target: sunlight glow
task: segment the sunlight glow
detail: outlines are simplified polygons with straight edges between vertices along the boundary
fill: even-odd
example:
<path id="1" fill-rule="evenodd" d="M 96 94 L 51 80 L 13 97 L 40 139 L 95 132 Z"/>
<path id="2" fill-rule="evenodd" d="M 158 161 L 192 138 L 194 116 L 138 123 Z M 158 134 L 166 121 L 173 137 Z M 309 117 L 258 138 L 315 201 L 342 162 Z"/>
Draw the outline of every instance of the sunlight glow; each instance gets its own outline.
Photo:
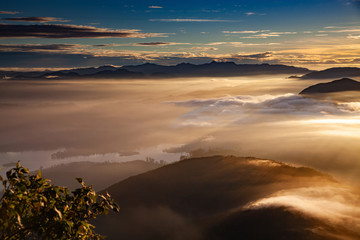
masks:
<path id="1" fill-rule="evenodd" d="M 305 123 L 310 124 L 335 124 L 352 125 L 360 125 L 360 119 L 338 118 L 334 119 L 314 119 L 302 121 Z"/>

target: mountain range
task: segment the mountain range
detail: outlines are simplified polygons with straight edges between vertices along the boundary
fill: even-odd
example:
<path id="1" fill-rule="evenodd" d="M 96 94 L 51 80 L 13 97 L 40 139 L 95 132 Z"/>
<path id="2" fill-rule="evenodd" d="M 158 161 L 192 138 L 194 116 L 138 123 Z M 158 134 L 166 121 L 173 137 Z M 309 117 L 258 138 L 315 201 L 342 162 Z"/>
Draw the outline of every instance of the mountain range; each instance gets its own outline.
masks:
<path id="1" fill-rule="evenodd" d="M 283 65 L 257 64 L 236 64 L 233 62 L 214 62 L 196 65 L 188 63 L 183 63 L 172 66 L 167 66 L 149 63 L 147 63 L 140 65 L 132 65 L 119 67 L 109 66 L 104 66 L 96 68 L 84 68 L 56 71 L 34 72 L 22 72 L 4 71 L 0 73 L 3 79 L 13 79 L 17 80 L 36 79 L 72 79 L 111 78 L 115 79 L 130 78 L 160 78 L 183 77 L 208 77 L 231 76 L 261 75 L 264 74 L 303 74 L 311 72 L 309 69 Z"/>
<path id="2" fill-rule="evenodd" d="M 56 71 L 37 71 L 27 72 L 5 71 L 0 71 L 0 75 L 1 79 L 16 80 L 45 79 L 95 79 L 100 78 L 123 79 L 163 78 L 186 77 L 220 77 L 243 76 L 255 75 L 276 74 L 295 74 L 290 78 L 311 79 L 322 79 L 352 77 L 360 77 L 360 68 L 352 67 L 345 67 L 331 68 L 319 71 L 313 71 L 305 68 L 283 65 L 265 64 L 237 64 L 233 62 L 214 62 L 196 65 L 188 63 L 183 63 L 171 66 L 162 65 L 151 63 L 147 63 L 139 65 L 131 65 L 119 67 L 111 66 L 107 66 L 83 68 L 72 69 Z M 298 77 L 299 74 L 303 76 Z"/>

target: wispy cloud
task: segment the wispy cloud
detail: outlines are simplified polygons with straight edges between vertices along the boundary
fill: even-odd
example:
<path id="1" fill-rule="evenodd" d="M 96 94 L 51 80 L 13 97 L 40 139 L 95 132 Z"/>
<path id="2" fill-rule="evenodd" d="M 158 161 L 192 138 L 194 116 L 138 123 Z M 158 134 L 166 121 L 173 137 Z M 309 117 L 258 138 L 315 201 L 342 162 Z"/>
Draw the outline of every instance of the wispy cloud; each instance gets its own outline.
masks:
<path id="1" fill-rule="evenodd" d="M 0 14 L 13 15 L 21 13 L 22 12 L 12 11 L 0 11 Z"/>
<path id="2" fill-rule="evenodd" d="M 138 46 L 154 46 L 169 45 L 186 45 L 191 43 L 184 43 L 168 42 L 146 42 L 142 43 L 135 43 L 131 45 Z"/>
<path id="3" fill-rule="evenodd" d="M 152 5 L 153 6 L 148 6 L 148 8 L 153 9 L 162 9 L 163 7 L 162 6 L 158 6 Z"/>
<path id="4" fill-rule="evenodd" d="M 258 13 L 252 12 L 247 12 L 244 14 L 248 16 L 257 15 L 261 15 L 261 16 L 266 14 L 262 13 Z"/>
<path id="5" fill-rule="evenodd" d="M 242 58 L 245 59 L 259 59 L 268 58 L 272 56 L 272 52 L 265 52 L 263 53 L 252 54 L 248 54 L 242 55 L 244 54 L 233 55 L 233 57 L 236 57 L 240 59 Z"/>
<path id="6" fill-rule="evenodd" d="M 360 39 L 360 35 L 351 35 L 347 36 L 347 38 L 352 39 Z"/>
<path id="7" fill-rule="evenodd" d="M 166 34 L 162 33 L 141 33 L 140 30 L 134 29 L 121 29 L 113 30 L 105 28 L 97 28 L 92 26 L 72 25 L 62 25 L 58 24 L 48 25 L 20 25 L 4 24 L 0 24 L 0 38 L 136 38 L 159 37 L 166 37 Z"/>
<path id="8" fill-rule="evenodd" d="M 264 46 L 279 45 L 279 43 L 252 43 L 234 42 L 211 42 L 213 43 L 208 43 L 204 45 L 216 46 L 220 45 L 236 47 L 254 46 Z"/>
<path id="9" fill-rule="evenodd" d="M 285 190 L 277 192 L 268 197 L 255 201 L 245 208 L 250 209 L 268 208 L 272 206 L 285 206 L 302 211 L 303 213 L 307 213 L 313 216 L 330 222 L 332 226 L 341 225 L 342 229 L 344 226 L 357 232 L 360 228 L 360 210 L 357 204 L 359 200 L 357 193 L 347 186 L 335 185 L 331 186 L 327 186 L 304 188 L 296 188 L 289 190 Z"/>
<path id="10" fill-rule="evenodd" d="M 323 28 L 326 30 L 321 30 L 316 32 L 320 33 L 315 36 L 325 36 L 325 34 L 338 33 L 342 34 L 340 33 L 348 34 L 347 37 L 349 39 L 359 39 L 358 35 L 352 35 L 360 33 L 360 26 L 327 26 Z"/>
<path id="11" fill-rule="evenodd" d="M 353 43 L 347 42 L 355 40 L 349 38 L 346 42 L 346 38 L 342 38 L 336 41 L 333 37 L 334 42 L 330 43 L 327 37 L 319 37 L 315 38 L 307 39 L 307 45 L 300 45 L 304 42 L 294 42 L 286 49 L 280 49 L 276 51 L 275 57 L 280 60 L 280 62 L 284 64 L 299 65 L 314 65 L 316 64 L 325 65 L 342 66 L 340 65 L 353 66 L 360 64 L 360 59 L 358 51 L 360 48 L 360 44 L 356 42 L 357 43 Z M 293 48 L 292 45 L 296 46 L 300 46 L 302 47 Z"/>
<path id="12" fill-rule="evenodd" d="M 271 37 L 280 37 L 282 35 L 288 35 L 297 34 L 297 32 L 268 32 L 266 33 L 262 33 L 248 36 L 240 37 L 241 38 L 250 38 L 248 39 L 254 38 L 254 39 L 258 38 L 263 39 Z"/>
<path id="13" fill-rule="evenodd" d="M 241 30 L 239 31 L 222 31 L 222 33 L 227 34 L 251 34 L 251 35 L 240 37 L 243 38 L 263 38 L 274 37 L 278 37 L 282 35 L 298 34 L 296 33 L 298 32 L 271 32 L 271 30 Z"/>
<path id="14" fill-rule="evenodd" d="M 193 47 L 190 49 L 194 50 L 207 51 L 214 51 L 218 50 L 218 48 L 212 47 Z"/>
<path id="15" fill-rule="evenodd" d="M 13 18 L 2 18 L 2 20 L 10 21 L 23 22 L 39 22 L 43 23 L 48 22 L 69 22 L 69 20 L 65 20 L 60 18 L 50 17 L 15 17 Z"/>
<path id="16" fill-rule="evenodd" d="M 231 34 L 253 34 L 258 33 L 271 31 L 269 30 L 244 30 L 242 31 L 222 31 L 222 33 Z"/>
<path id="17" fill-rule="evenodd" d="M 321 33 L 347 33 L 360 32 L 360 27 L 352 27 L 354 28 L 349 28 L 333 30 L 323 30 L 317 32 Z"/>
<path id="18" fill-rule="evenodd" d="M 182 19 L 178 18 L 180 19 L 149 19 L 149 21 L 153 21 L 166 22 L 234 22 L 234 20 L 230 20 L 216 19 Z"/>
<path id="19" fill-rule="evenodd" d="M 81 45 L 73 44 L 44 44 L 46 45 L 40 44 L 0 44 L 0 52 L 39 52 L 60 51 L 69 50 L 77 47 L 78 49 Z"/>
<path id="20" fill-rule="evenodd" d="M 342 28 L 346 28 L 348 27 L 334 26 L 327 26 L 323 28 L 328 29 L 335 29 Z"/>
<path id="21" fill-rule="evenodd" d="M 158 46 L 175 45 L 188 45 L 192 43 L 174 42 L 141 42 L 139 43 L 134 43 L 116 44 L 100 44 L 94 45 L 92 46 L 101 47 L 115 47 L 132 46 Z"/>

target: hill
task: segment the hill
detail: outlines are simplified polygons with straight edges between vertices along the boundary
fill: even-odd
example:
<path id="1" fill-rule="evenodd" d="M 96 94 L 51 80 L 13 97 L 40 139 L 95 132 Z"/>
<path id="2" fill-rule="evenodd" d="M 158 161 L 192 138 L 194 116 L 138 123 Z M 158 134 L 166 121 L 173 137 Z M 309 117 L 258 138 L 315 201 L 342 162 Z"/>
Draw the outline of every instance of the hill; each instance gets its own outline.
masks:
<path id="1" fill-rule="evenodd" d="M 103 162 L 99 163 L 95 162 L 75 162 L 63 164 L 48 168 L 42 169 L 42 173 L 43 177 L 50 179 L 55 185 L 66 186 L 71 190 L 79 187 L 79 184 L 75 180 L 76 177 L 81 177 L 87 185 L 92 185 L 97 192 L 104 189 L 114 183 L 125 179 L 131 176 L 137 175 L 157 168 L 161 166 L 160 164 L 142 161 L 138 160 L 139 161 L 133 161 L 120 163 L 114 162 Z"/>
<path id="2" fill-rule="evenodd" d="M 299 94 L 306 94 L 327 93 L 337 92 L 350 91 L 360 91 L 360 82 L 347 78 L 341 78 L 343 79 L 336 80 L 329 82 L 325 83 L 321 83 L 310 86 L 301 91 Z"/>
<path id="3" fill-rule="evenodd" d="M 191 240 L 208 239 L 332 239 L 328 234 L 340 234 L 353 239 L 360 236 L 347 228 L 340 226 L 334 226 L 321 218 L 317 218 L 294 207 L 290 207 L 285 204 L 296 204 L 304 198 L 298 191 L 310 188 L 312 192 L 319 194 L 317 188 L 321 189 L 338 184 L 329 176 L 312 169 L 303 167 L 296 167 L 274 161 L 254 158 L 243 158 L 231 156 L 214 156 L 201 158 L 187 159 L 137 176 L 131 177 L 106 189 L 116 200 L 119 204 L 121 209 L 120 214 L 98 219 L 96 223 L 97 230 L 113 239 L 187 239 Z M 269 204 L 264 207 L 250 207 L 257 202 L 265 201 L 269 196 L 285 194 L 286 190 L 290 196 L 300 195 L 296 201 L 285 202 L 284 205 L 274 204 Z M 317 232 L 311 229 L 322 229 Z"/>
<path id="4" fill-rule="evenodd" d="M 306 74 L 301 77 L 301 79 L 323 79 L 340 78 L 359 77 L 360 77 L 360 68 L 352 67 L 338 67 L 336 68 L 331 68 L 320 71 L 314 71 Z"/>

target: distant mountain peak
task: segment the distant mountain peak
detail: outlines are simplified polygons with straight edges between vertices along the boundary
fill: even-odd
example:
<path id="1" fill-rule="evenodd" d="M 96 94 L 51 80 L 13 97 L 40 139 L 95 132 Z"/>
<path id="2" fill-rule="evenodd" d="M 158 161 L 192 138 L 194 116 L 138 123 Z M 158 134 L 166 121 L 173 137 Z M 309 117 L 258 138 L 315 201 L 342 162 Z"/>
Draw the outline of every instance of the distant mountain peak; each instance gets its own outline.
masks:
<path id="1" fill-rule="evenodd" d="M 226 65 L 224 64 L 231 65 L 238 65 L 234 62 L 228 61 L 227 62 L 221 61 L 217 61 L 213 60 L 212 62 L 208 63 L 208 65 Z"/>
<path id="2" fill-rule="evenodd" d="M 138 66 L 160 66 L 158 64 L 152 63 L 146 62 L 148 63 L 145 63 Z"/>
<path id="3" fill-rule="evenodd" d="M 358 81 L 348 78 L 344 78 L 340 79 L 332 81 L 333 82 L 355 82 L 360 83 Z"/>
<path id="4" fill-rule="evenodd" d="M 188 63 L 181 63 L 176 65 L 177 66 L 187 66 L 192 65 L 194 64 Z"/>

